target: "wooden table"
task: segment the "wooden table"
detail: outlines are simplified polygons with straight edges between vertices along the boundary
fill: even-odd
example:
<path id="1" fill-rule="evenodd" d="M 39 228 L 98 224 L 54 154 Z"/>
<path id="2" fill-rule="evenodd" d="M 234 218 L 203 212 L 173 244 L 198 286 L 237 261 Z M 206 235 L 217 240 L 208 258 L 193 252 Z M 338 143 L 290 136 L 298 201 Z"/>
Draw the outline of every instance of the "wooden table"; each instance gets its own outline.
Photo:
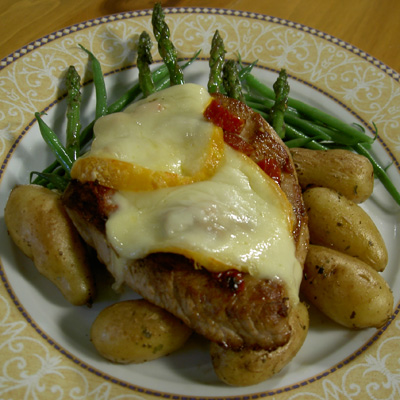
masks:
<path id="1" fill-rule="evenodd" d="M 173 1 L 162 1 L 163 7 L 216 7 L 257 12 L 286 19 L 312 27 L 341 39 L 363 50 L 398 72 L 400 71 L 400 1 L 394 0 L 272 0 L 177 0 Z M 119 12 L 152 8 L 155 2 L 146 0 L 1 0 L 0 11 L 0 58 L 2 59 L 27 44 L 45 35 L 83 21 Z"/>

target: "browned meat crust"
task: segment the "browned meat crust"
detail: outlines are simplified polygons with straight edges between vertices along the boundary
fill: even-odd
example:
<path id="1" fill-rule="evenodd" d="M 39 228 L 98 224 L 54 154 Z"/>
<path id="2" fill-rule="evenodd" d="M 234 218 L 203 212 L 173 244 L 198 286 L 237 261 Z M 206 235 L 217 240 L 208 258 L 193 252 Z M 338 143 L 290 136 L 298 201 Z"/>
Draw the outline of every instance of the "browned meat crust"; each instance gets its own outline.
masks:
<path id="1" fill-rule="evenodd" d="M 130 272 L 127 276 L 133 277 L 132 282 L 128 279 L 127 283 L 146 298 L 151 298 L 153 302 L 163 308 L 168 309 L 196 331 L 210 340 L 231 348 L 239 349 L 244 346 L 254 348 L 273 349 L 289 341 L 290 333 L 287 326 L 288 306 L 288 300 L 281 285 L 275 281 L 256 279 L 248 274 L 240 274 L 236 279 L 241 280 L 241 285 L 235 290 L 235 284 L 231 285 L 230 280 L 235 279 L 227 274 L 218 278 L 203 269 L 193 269 L 193 265 L 183 258 L 168 254 L 155 254 L 130 266 Z M 171 305 L 171 298 L 175 299 Z"/>
<path id="2" fill-rule="evenodd" d="M 75 180 L 73 180 L 66 189 L 63 195 L 64 204 L 66 205 L 67 209 L 76 210 L 80 215 L 80 219 L 91 225 L 105 235 L 105 224 L 110 214 L 116 209 L 112 202 L 112 196 L 115 192 L 114 190 L 100 185 L 95 182 L 89 182 L 82 184 Z"/>

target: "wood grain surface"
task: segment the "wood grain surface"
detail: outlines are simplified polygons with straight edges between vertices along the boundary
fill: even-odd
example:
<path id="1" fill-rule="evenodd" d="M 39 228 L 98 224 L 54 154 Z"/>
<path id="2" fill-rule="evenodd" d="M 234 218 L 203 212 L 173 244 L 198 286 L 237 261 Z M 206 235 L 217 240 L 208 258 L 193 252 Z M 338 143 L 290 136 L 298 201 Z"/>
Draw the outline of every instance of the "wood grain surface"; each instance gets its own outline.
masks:
<path id="1" fill-rule="evenodd" d="M 400 0 L 394 0 L 230 0 L 161 0 L 163 7 L 214 7 L 255 12 L 285 19 L 312 27 L 350 43 L 376 58 L 398 72 L 400 71 Z M 111 14 L 127 11 L 152 8 L 155 1 L 143 0 L 1 0 L 0 9 L 0 60 L 33 41 L 53 32 L 84 21 Z"/>

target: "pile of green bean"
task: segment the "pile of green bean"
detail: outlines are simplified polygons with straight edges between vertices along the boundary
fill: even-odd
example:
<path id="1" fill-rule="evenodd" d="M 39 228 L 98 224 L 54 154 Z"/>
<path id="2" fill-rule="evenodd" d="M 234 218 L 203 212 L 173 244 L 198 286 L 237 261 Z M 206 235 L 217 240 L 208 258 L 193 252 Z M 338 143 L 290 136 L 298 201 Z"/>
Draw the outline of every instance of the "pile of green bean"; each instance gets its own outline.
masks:
<path id="1" fill-rule="evenodd" d="M 341 148 L 354 151 L 368 158 L 373 167 L 375 176 L 381 181 L 383 185 L 396 202 L 400 205 L 400 194 L 388 175 L 386 169 L 376 160 L 371 151 L 371 146 L 377 136 L 377 131 L 373 138 L 367 135 L 358 127 L 349 125 L 338 119 L 318 109 L 298 100 L 287 97 L 287 101 L 288 109 L 284 112 L 282 117 L 284 128 L 275 127 L 282 133 L 284 130 L 283 139 L 288 147 L 306 147 L 311 149 L 326 150 L 333 148 Z M 270 116 L 274 105 L 275 93 L 269 88 L 259 81 L 252 74 L 248 74 L 245 79 L 248 86 L 261 97 L 258 97 L 251 94 L 246 94 L 245 98 L 247 104 L 264 116 L 274 126 L 274 122 Z"/>
<path id="2" fill-rule="evenodd" d="M 284 68 L 280 71 L 277 80 L 271 88 L 259 81 L 252 73 L 252 69 L 256 63 L 244 67 L 240 60 L 225 60 L 226 53 L 223 41 L 217 29 L 212 40 L 209 61 L 209 75 L 207 87 L 210 93 L 221 93 L 244 102 L 264 117 L 273 127 L 288 147 L 305 147 L 313 149 L 326 150 L 332 148 L 346 148 L 363 155 L 369 159 L 373 166 L 375 175 L 400 206 L 400 194 L 390 179 L 384 167 L 379 164 L 373 156 L 370 149 L 375 139 L 369 136 L 358 127 L 349 125 L 338 119 L 322 111 L 295 99 L 289 97 L 288 77 Z M 108 114 L 121 111 L 132 102 L 171 85 L 181 84 L 185 83 L 183 70 L 197 59 L 200 50 L 188 61 L 182 65 L 177 58 L 177 52 L 170 38 L 170 33 L 161 4 L 156 2 L 153 10 L 152 19 L 153 33 L 158 45 L 158 51 L 164 63 L 152 72 L 150 66 L 153 62 L 151 54 L 152 41 L 148 33 L 143 31 L 139 39 L 137 55 L 138 81 L 115 102 L 108 105 L 105 82 L 100 63 L 90 51 L 80 46 L 88 55 L 92 68 L 96 99 L 96 110 L 94 120 L 81 130 L 80 117 L 81 96 L 80 89 L 80 78 L 74 67 L 70 65 L 67 76 L 67 121 L 66 146 L 62 144 L 55 133 L 41 118 L 41 113 L 35 114 L 43 138 L 55 155 L 56 161 L 41 172 L 35 171 L 31 173 L 31 182 L 63 191 L 69 182 L 72 165 L 83 149 L 93 139 L 93 127 L 97 119 Z"/>

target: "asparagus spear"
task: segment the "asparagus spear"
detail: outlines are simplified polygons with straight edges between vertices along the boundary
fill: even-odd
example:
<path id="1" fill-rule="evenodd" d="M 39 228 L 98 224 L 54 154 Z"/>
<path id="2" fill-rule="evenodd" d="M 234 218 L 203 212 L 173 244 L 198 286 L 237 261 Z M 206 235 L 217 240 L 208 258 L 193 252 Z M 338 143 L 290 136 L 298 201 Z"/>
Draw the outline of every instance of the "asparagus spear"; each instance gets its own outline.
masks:
<path id="1" fill-rule="evenodd" d="M 222 75 L 225 59 L 225 50 L 223 41 L 220 35 L 218 30 L 216 30 L 213 37 L 211 46 L 210 55 L 209 65 L 210 73 L 209 71 L 208 89 L 209 93 L 219 93 L 223 85 L 222 79 Z"/>
<path id="2" fill-rule="evenodd" d="M 237 64 L 234 60 L 228 60 L 224 63 L 223 72 L 223 82 L 225 90 L 228 96 L 237 100 L 244 101 L 242 90 L 241 82 L 239 77 L 239 73 L 238 69 Z"/>
<path id="3" fill-rule="evenodd" d="M 70 66 L 68 70 L 66 79 L 67 93 L 67 111 L 66 115 L 67 121 L 66 144 L 66 149 L 72 160 L 76 160 L 79 154 L 80 147 L 79 136 L 81 128 L 80 117 L 81 96 L 80 89 L 80 77 L 74 66 Z"/>
<path id="4" fill-rule="evenodd" d="M 153 9 L 152 20 L 153 29 L 154 35 L 158 43 L 158 49 L 161 56 L 169 71 L 171 85 L 182 84 L 184 83 L 184 78 L 182 70 L 177 61 L 177 52 L 170 38 L 170 31 L 168 26 L 165 21 L 165 16 L 162 8 L 161 3 L 156 3 Z"/>
<path id="5" fill-rule="evenodd" d="M 144 30 L 139 37 L 139 41 L 137 59 L 137 65 L 139 72 L 139 81 L 140 87 L 144 97 L 146 97 L 155 91 L 155 87 L 151 72 L 149 66 L 153 61 L 151 54 L 151 50 L 152 44 L 149 34 Z"/>
<path id="6" fill-rule="evenodd" d="M 284 138 L 285 134 L 285 128 L 284 117 L 288 104 L 288 97 L 290 89 L 287 78 L 286 70 L 282 68 L 277 79 L 273 85 L 275 96 L 275 102 L 270 112 L 270 121 L 272 126 L 280 138 Z"/>

